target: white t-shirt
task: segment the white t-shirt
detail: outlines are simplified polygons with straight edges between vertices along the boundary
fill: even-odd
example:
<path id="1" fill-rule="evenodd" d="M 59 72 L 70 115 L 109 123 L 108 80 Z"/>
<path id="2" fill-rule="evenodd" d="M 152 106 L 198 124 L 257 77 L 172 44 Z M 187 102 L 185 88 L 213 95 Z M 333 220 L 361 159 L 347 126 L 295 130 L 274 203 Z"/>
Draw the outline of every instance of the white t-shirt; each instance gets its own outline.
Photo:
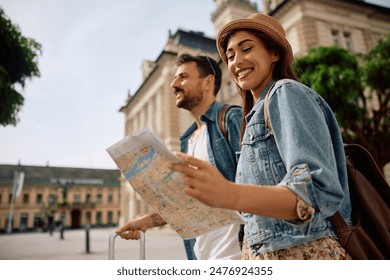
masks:
<path id="1" fill-rule="evenodd" d="M 241 255 L 238 240 L 238 234 L 240 226 L 239 224 L 230 224 L 208 232 L 196 237 L 196 241 L 194 247 L 195 254 L 198 260 L 219 259 L 240 259 Z M 204 161 L 209 161 L 207 150 L 207 142 L 208 134 L 206 125 L 203 124 L 199 133 L 188 141 L 188 154 L 192 155 Z"/>

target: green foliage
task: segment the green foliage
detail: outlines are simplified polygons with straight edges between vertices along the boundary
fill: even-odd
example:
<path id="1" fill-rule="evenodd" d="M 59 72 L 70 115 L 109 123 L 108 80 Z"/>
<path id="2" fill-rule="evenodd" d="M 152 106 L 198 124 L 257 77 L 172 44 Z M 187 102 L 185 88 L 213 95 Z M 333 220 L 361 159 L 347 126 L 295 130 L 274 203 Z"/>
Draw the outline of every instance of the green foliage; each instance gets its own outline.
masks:
<path id="1" fill-rule="evenodd" d="M 41 45 L 33 39 L 27 38 L 22 35 L 20 29 L 15 25 L 11 21 L 0 7 L 0 95 L 0 125 L 16 125 L 18 121 L 18 113 L 24 103 L 24 98 L 21 93 L 17 90 L 17 86 L 24 87 L 26 79 L 36 76 L 40 76 L 37 59 L 41 52 Z"/>
<path id="2" fill-rule="evenodd" d="M 389 129 L 390 107 L 389 109 L 390 89 L 390 34 L 387 40 L 381 41 L 365 56 L 353 55 L 347 51 L 336 46 L 328 47 L 320 47 L 310 50 L 306 56 L 297 58 L 294 67 L 302 82 L 317 91 L 329 104 L 334 111 L 342 131 L 343 138 L 346 143 L 354 142 L 363 145 L 372 153 L 381 169 L 390 159 L 390 150 L 388 144 L 390 140 Z"/>
<path id="3" fill-rule="evenodd" d="M 365 124 L 369 129 L 367 133 L 372 134 L 371 140 L 371 144 L 379 150 L 377 157 L 380 162 L 386 163 L 390 161 L 390 145 L 388 144 L 390 140 L 390 32 L 385 40 L 380 40 L 376 46 L 366 55 L 364 56 L 363 77 L 364 85 L 370 89 L 369 96 L 370 100 L 374 101 L 374 106 L 366 108 L 371 113 Z"/>
<path id="4" fill-rule="evenodd" d="M 365 62 L 364 71 L 365 73 L 364 78 L 365 85 L 371 87 L 372 89 L 379 90 L 383 92 L 390 89 L 390 34 L 390 32 L 385 40 L 380 40 L 376 46 L 364 57 Z M 386 95 L 389 95 L 388 91 Z"/>
<path id="5" fill-rule="evenodd" d="M 321 47 L 310 50 L 307 56 L 297 59 L 294 66 L 296 72 L 300 74 L 300 78 L 303 83 L 310 86 L 324 97 L 329 104 L 335 111 L 335 115 L 342 127 L 347 129 L 351 128 L 348 118 L 358 118 L 360 114 L 357 102 L 362 91 L 362 86 L 360 82 L 360 71 L 358 61 L 356 57 L 352 56 L 345 50 L 335 46 L 330 47 Z"/>

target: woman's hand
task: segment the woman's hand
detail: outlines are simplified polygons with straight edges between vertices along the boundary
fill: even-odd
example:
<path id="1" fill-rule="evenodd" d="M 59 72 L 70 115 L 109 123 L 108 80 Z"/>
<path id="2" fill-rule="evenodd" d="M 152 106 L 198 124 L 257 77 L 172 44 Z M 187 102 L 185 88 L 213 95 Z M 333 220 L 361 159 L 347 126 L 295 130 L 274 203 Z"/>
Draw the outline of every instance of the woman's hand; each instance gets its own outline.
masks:
<path id="1" fill-rule="evenodd" d="M 185 193 L 190 196 L 197 199 L 206 204 L 213 207 L 224 208 L 231 208 L 231 206 L 234 201 L 234 190 L 236 189 L 234 184 L 226 179 L 211 163 L 200 160 L 192 156 L 182 153 L 175 153 L 184 163 L 171 164 L 171 169 L 184 174 L 185 176 L 185 182 L 187 186 L 184 190 Z"/>

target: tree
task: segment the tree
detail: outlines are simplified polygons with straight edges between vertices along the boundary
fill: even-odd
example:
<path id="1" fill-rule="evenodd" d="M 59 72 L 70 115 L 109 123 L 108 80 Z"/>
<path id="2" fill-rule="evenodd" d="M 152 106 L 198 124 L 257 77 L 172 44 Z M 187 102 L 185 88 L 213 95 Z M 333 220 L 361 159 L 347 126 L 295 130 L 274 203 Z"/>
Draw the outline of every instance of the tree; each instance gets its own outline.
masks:
<path id="1" fill-rule="evenodd" d="M 363 128 L 367 127 L 366 135 L 367 134 L 371 135 L 370 142 L 374 156 L 379 164 L 383 166 L 390 161 L 390 147 L 389 143 L 390 137 L 390 32 L 385 40 L 380 40 L 376 46 L 366 55 L 364 56 L 363 79 L 364 86 L 368 87 L 369 91 L 368 96 L 370 101 L 374 101 L 374 106 L 370 108 L 368 104 L 362 104 L 365 111 L 371 112 L 371 119 L 364 119 Z"/>
<path id="2" fill-rule="evenodd" d="M 19 120 L 18 114 L 24 103 L 24 98 L 21 93 L 17 90 L 18 86 L 23 89 L 27 78 L 31 78 L 35 76 L 40 77 L 37 59 L 41 52 L 41 45 L 33 39 L 27 38 L 22 35 L 18 26 L 14 25 L 6 15 L 0 6 L 0 93 L 0 125 L 5 126 L 10 124 L 15 126 Z"/>
<path id="3" fill-rule="evenodd" d="M 296 59 L 294 69 L 299 75 L 303 83 L 311 87 L 324 97 L 334 111 L 336 117 L 342 130 L 343 139 L 345 143 L 358 143 L 367 148 L 372 154 L 382 172 L 385 164 L 390 161 L 389 136 L 389 88 L 390 59 L 390 39 L 388 39 L 387 44 L 381 43 L 365 56 L 349 54 L 347 50 L 335 46 L 329 47 L 320 47 L 310 50 L 307 55 Z M 385 66 L 388 72 L 382 72 Z"/>

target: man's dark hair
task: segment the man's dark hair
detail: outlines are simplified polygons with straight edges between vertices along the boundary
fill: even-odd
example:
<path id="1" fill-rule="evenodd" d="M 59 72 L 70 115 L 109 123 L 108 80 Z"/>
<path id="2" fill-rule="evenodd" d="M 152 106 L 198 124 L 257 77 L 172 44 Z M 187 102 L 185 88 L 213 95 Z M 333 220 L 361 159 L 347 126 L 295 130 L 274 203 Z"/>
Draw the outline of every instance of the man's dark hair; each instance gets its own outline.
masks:
<path id="1" fill-rule="evenodd" d="M 195 62 L 196 64 L 201 78 L 207 77 L 209 75 L 213 75 L 215 80 L 214 85 L 214 95 L 216 96 L 218 93 L 221 86 L 221 76 L 222 76 L 220 67 L 218 63 L 213 59 L 210 57 L 203 55 L 194 55 L 196 56 L 186 53 L 184 53 L 179 56 L 176 63 L 177 66 L 181 66 L 183 64 L 190 62 Z"/>

